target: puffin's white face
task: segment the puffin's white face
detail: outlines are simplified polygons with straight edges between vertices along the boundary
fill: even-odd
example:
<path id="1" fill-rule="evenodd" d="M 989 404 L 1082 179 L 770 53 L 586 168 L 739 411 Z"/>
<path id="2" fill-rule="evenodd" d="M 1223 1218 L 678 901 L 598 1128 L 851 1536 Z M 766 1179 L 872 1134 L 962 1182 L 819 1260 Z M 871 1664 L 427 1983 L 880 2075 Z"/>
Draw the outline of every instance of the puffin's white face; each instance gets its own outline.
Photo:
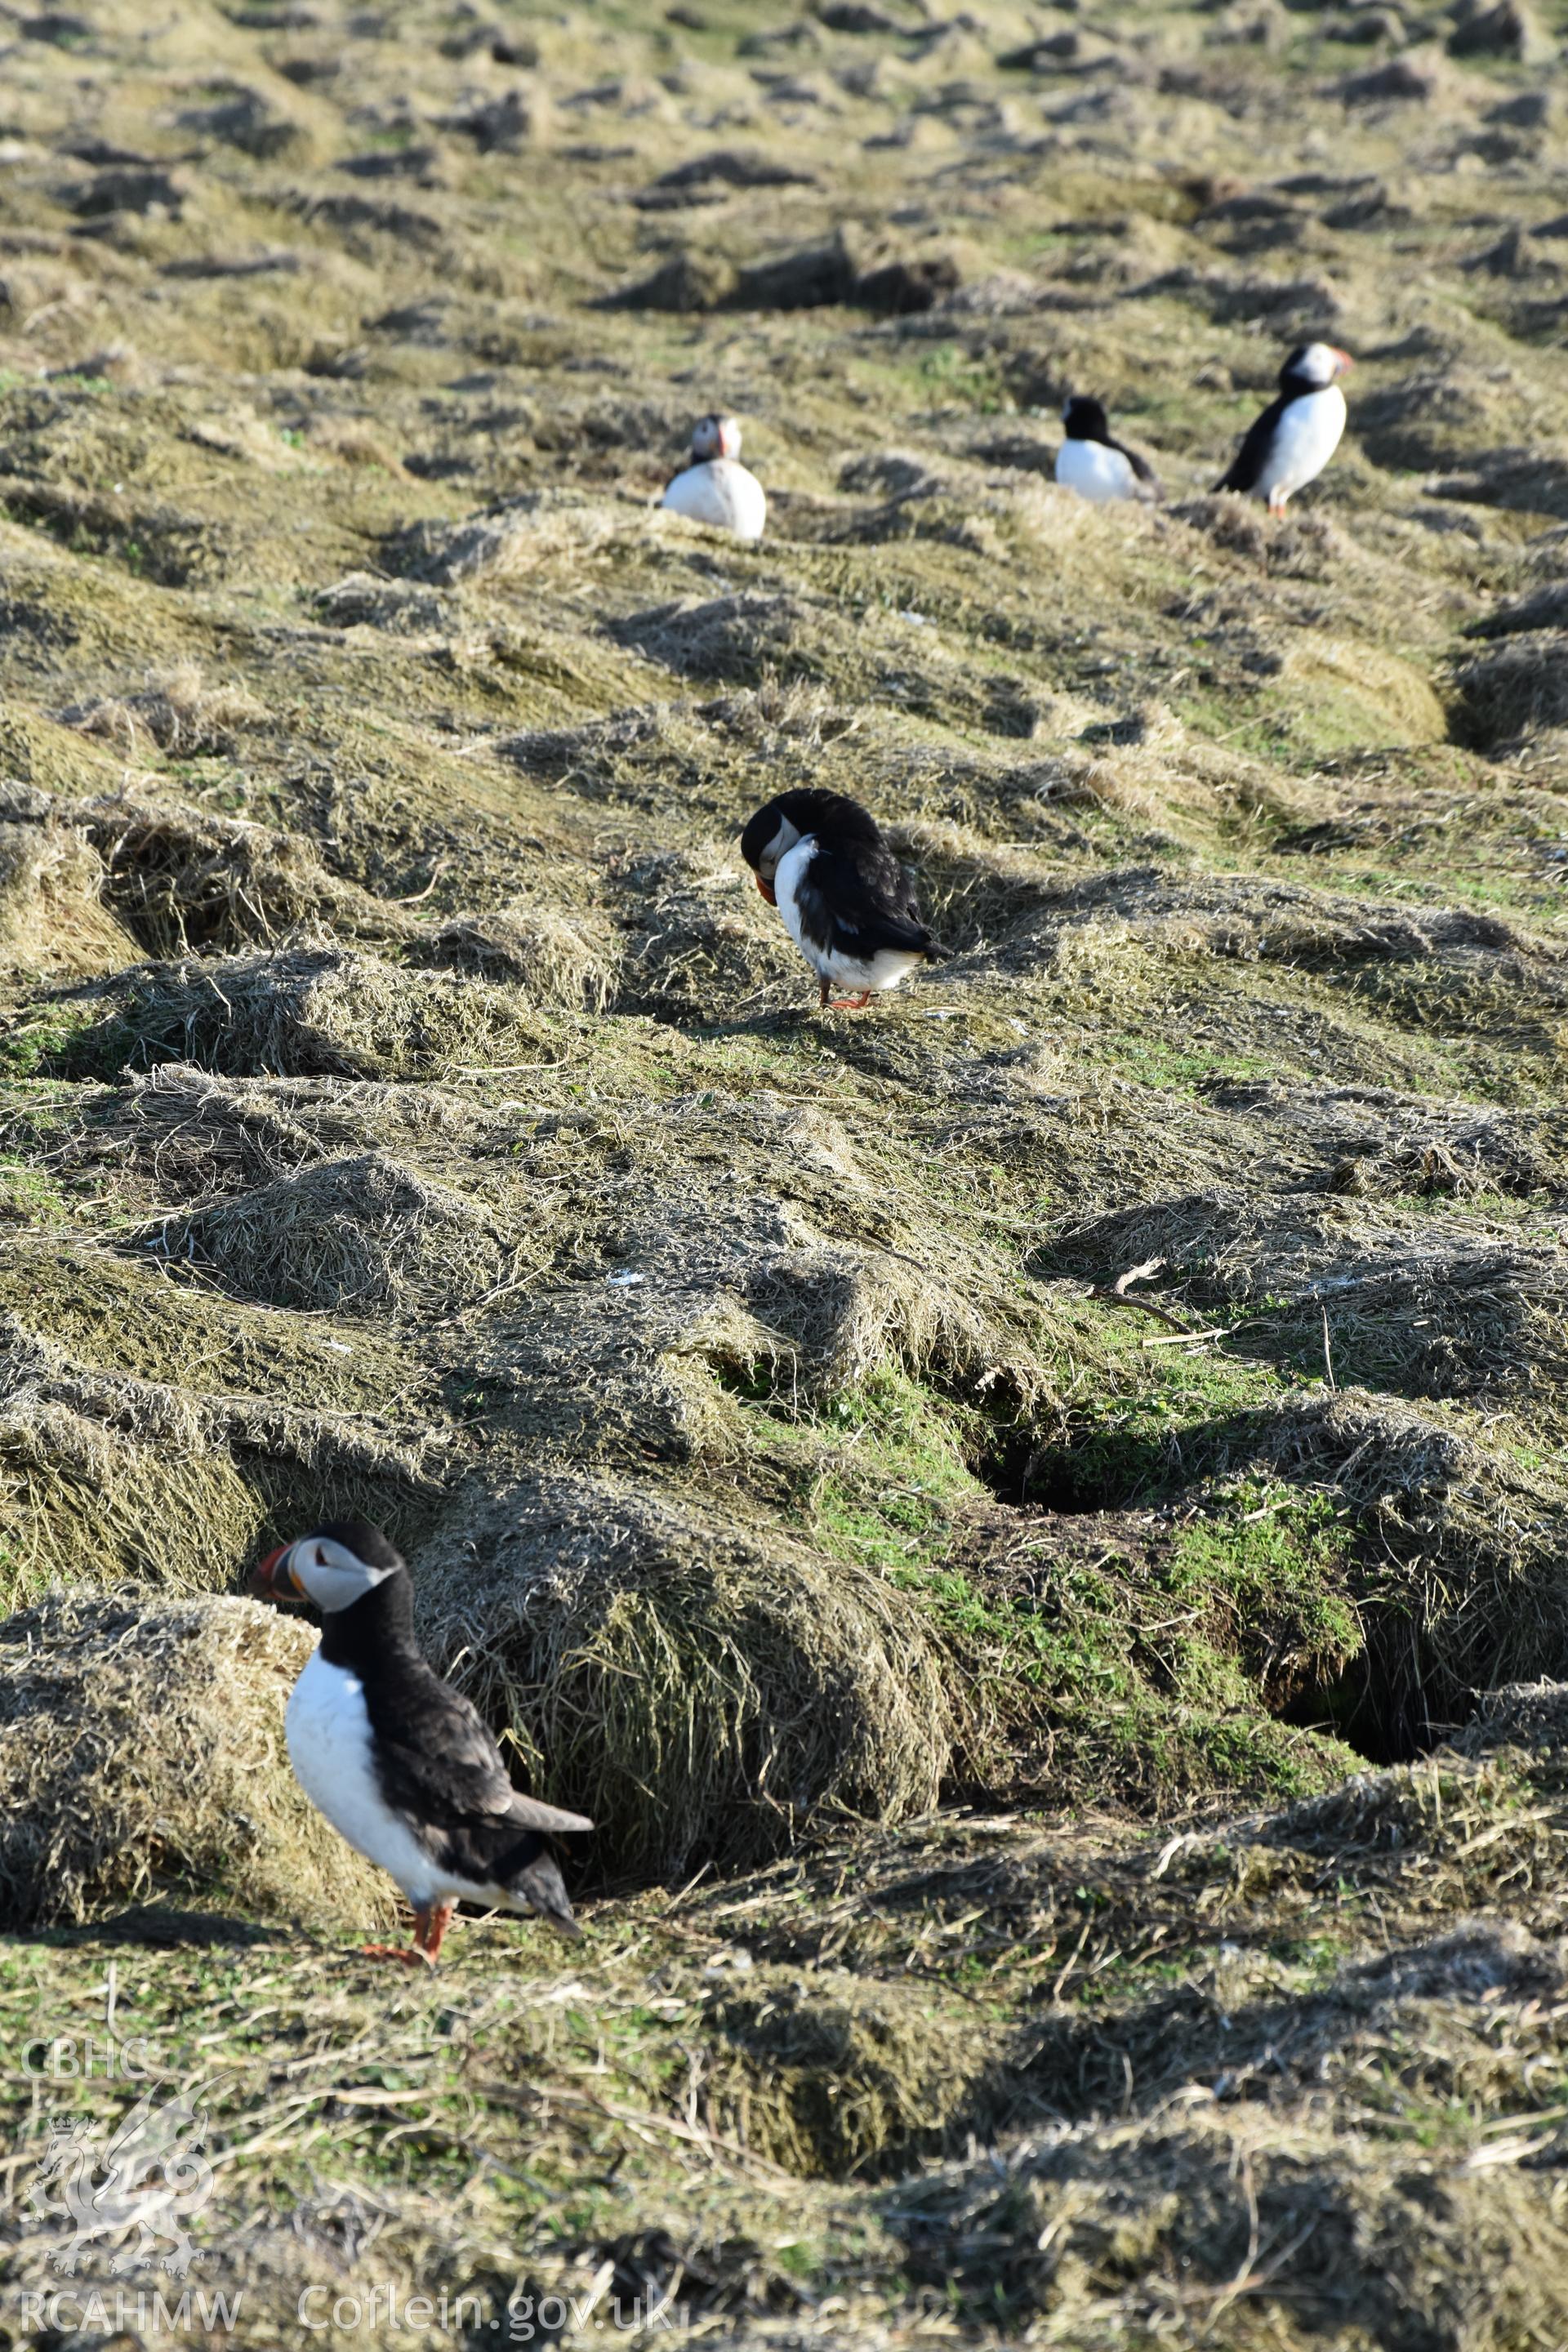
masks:
<path id="1" fill-rule="evenodd" d="M 786 855 L 803 837 L 796 826 L 788 818 L 781 818 L 777 830 L 761 855 L 755 870 L 759 891 L 772 903 L 775 903 L 773 884 L 777 867 Z"/>
<path id="2" fill-rule="evenodd" d="M 741 427 L 733 416 L 714 414 L 701 418 L 693 429 L 690 454 L 698 462 L 710 462 L 720 457 L 737 458 L 742 444 Z"/>
<path id="3" fill-rule="evenodd" d="M 1303 348 L 1300 356 L 1294 363 L 1292 373 L 1319 388 L 1324 388 L 1352 365 L 1351 356 L 1342 349 L 1321 342 L 1314 342 Z"/>
<path id="4" fill-rule="evenodd" d="M 262 1589 L 275 1597 L 310 1600 L 325 1613 L 334 1613 L 351 1606 L 396 1570 L 370 1564 L 331 1536 L 307 1536 L 272 1554 L 261 1563 L 257 1578 Z"/>

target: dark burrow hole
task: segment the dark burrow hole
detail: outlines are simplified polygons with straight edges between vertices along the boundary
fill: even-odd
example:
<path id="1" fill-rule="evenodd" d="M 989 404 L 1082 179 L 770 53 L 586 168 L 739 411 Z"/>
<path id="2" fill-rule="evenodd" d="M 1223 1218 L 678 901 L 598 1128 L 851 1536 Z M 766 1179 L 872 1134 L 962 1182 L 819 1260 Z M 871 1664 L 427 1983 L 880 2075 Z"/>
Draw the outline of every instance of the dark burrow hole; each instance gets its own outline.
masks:
<path id="1" fill-rule="evenodd" d="M 1271 1711 L 1280 1722 L 1335 1737 L 1372 1765 L 1381 1767 L 1409 1763 L 1444 1745 L 1464 1727 L 1475 1712 L 1479 1696 L 1474 1690 L 1442 1694 L 1409 1678 L 1407 1625 L 1389 1625 L 1384 1638 L 1392 1644 L 1403 1641 L 1407 1657 L 1400 1674 L 1391 1673 L 1387 1658 L 1380 1658 L 1377 1629 L 1369 1628 L 1367 1648 L 1335 1677 L 1318 1683 L 1306 1683 Z"/>
<path id="2" fill-rule="evenodd" d="M 1375 1599 L 1386 1565 L 1363 1591 L 1351 1588 L 1363 1627 L 1364 1646 L 1339 1669 L 1299 1675 L 1287 1685 L 1271 1687 L 1267 1674 L 1258 1679 L 1259 1707 L 1282 1724 L 1334 1738 L 1374 1768 L 1407 1763 L 1446 1744 L 1470 1721 L 1479 1699 L 1476 1689 L 1456 1685 L 1435 1661 L 1422 1655 L 1407 1613 Z M 1202 1491 L 1175 1475 L 1163 1442 L 1092 1429 L 1081 1443 L 1041 1443 L 1037 1433 L 1015 1425 L 997 1429 L 993 1444 L 972 1458 L 968 1466 L 999 1503 L 1026 1520 L 1104 1521 L 1200 1498 Z"/>

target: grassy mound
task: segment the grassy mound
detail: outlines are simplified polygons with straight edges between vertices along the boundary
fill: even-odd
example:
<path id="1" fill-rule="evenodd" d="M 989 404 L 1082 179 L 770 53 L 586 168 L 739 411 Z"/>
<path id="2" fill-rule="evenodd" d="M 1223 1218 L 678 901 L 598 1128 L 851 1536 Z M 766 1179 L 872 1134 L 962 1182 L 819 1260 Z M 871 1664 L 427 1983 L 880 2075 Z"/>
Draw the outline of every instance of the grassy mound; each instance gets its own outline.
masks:
<path id="1" fill-rule="evenodd" d="M 112 1009 L 92 1017 L 92 1000 L 78 1000 L 79 1028 L 60 1059 L 68 1071 L 84 1074 L 147 1068 L 163 1060 L 187 1060 L 223 1074 L 403 1078 L 535 1066 L 550 1048 L 520 992 L 453 974 L 407 971 L 373 957 L 326 949 L 143 967 L 111 988 Z"/>
<path id="2" fill-rule="evenodd" d="M 1568 2236 L 1507 2164 L 1460 2178 L 1445 2169 L 1438 2192 L 1432 2169 L 1295 2120 L 1287 2130 L 1271 2116 L 1105 2126 L 1014 2153 L 999 2177 L 989 2162 L 899 2201 L 914 2277 L 950 2288 L 958 2261 L 960 2293 L 997 2323 L 1044 2324 L 1068 2339 L 1104 2341 L 1102 2314 L 1110 2302 L 1137 2335 L 1197 2316 L 1236 2346 L 1315 2345 L 1326 2328 L 1368 2342 L 1453 2342 L 1456 2326 L 1483 2352 L 1500 2352 L 1534 2334 L 1549 2340 L 1568 2323 L 1568 2294 L 1562 2285 Z"/>
<path id="3" fill-rule="evenodd" d="M 409 961 L 519 986 L 531 1003 L 600 1011 L 611 992 L 614 978 L 611 945 L 597 929 L 550 908 L 523 906 L 482 915 L 453 918 L 408 948 Z"/>
<path id="4" fill-rule="evenodd" d="M 954 1742 L 958 1708 L 939 1647 L 915 1602 L 878 1578 L 783 1547 L 763 1549 L 731 1522 L 611 1480 L 552 1475 L 483 1498 L 465 1491 L 419 1561 L 419 1608 L 427 1640 L 492 1722 L 504 1726 L 542 1791 L 595 1820 L 595 1863 L 608 1871 L 679 1874 L 700 1862 L 752 1861 L 784 1849 L 808 1823 L 841 1814 L 895 1820 L 934 1804 Z"/>
<path id="5" fill-rule="evenodd" d="M 939 2007 L 929 1983 L 863 1982 L 848 1971 L 757 1971 L 742 1989 L 714 1998 L 702 2021 L 710 2053 L 703 2089 L 720 2128 L 799 2178 L 873 2178 L 961 2143 L 966 2134 L 993 2131 L 1028 2102 L 994 2021 L 959 2002 Z"/>
<path id="6" fill-rule="evenodd" d="M 749 880 L 742 884 L 738 856 L 721 862 L 677 854 L 631 860 L 617 879 L 623 895 L 617 911 L 623 929 L 621 977 L 616 1002 L 622 1009 L 646 1011 L 664 1019 L 719 1020 L 795 1001 L 809 1003 L 815 984 L 809 970 L 767 920 Z"/>
<path id="7" fill-rule="evenodd" d="M 289 1690 L 314 1644 L 308 1630 L 243 1600 L 214 1598 L 178 1603 L 58 1594 L 0 1624 L 0 1906 L 8 1930 L 79 1921 L 126 1903 L 192 1901 L 266 1919 L 331 1927 L 373 1927 L 390 1918 L 389 1885 L 330 1830 L 296 1785 L 282 1748 L 282 1715 Z"/>
<path id="8" fill-rule="evenodd" d="M 1498 647 L 1461 663 L 1456 670 L 1457 720 L 1465 740 L 1487 750 L 1517 742 L 1536 731 L 1568 727 L 1568 632 L 1560 629 L 1529 631 L 1505 639 Z"/>
<path id="9" fill-rule="evenodd" d="M 347 930 L 385 939 L 399 929 L 396 909 L 383 907 L 326 871 L 314 844 L 302 835 L 174 803 L 130 802 L 122 794 L 110 800 L 76 803 L 71 812 L 104 858 L 103 899 L 125 921 L 149 955 L 221 954 L 275 940 L 326 919 L 334 919 Z"/>
<path id="10" fill-rule="evenodd" d="M 141 1236 L 142 1245 L 208 1269 L 237 1294 L 282 1307 L 370 1312 L 379 1308 L 426 1315 L 452 1311 L 503 1286 L 515 1262 L 493 1220 L 466 1197 L 423 1179 L 381 1154 L 327 1163 L 151 1230 Z"/>
<path id="11" fill-rule="evenodd" d="M 106 875 L 100 850 L 79 814 L 28 784 L 13 782 L 0 789 L 0 969 L 45 976 L 89 975 L 119 968 L 126 959 L 131 934 L 107 905 Z"/>
<path id="12" fill-rule="evenodd" d="M 0 1570 L 5 1605 L 15 1606 L 58 1580 L 74 1586 L 124 1578 L 190 1593 L 227 1586 L 268 1538 L 297 1530 L 297 1520 L 348 1508 L 399 1524 L 437 1463 L 419 1443 L 400 1443 L 385 1415 L 210 1391 L 122 1370 L 112 1362 L 120 1299 L 88 1297 L 72 1260 L 30 1251 L 16 1285 L 22 1310 L 0 1316 L 0 1481 L 8 1533 Z M 266 1360 L 263 1333 L 224 1334 L 208 1317 L 180 1317 L 171 1300 L 162 1336 L 164 1370 L 187 1374 L 192 1349 L 241 1367 Z M 73 1354 L 36 1326 L 80 1321 L 86 1344 L 110 1352 L 110 1369 Z"/>

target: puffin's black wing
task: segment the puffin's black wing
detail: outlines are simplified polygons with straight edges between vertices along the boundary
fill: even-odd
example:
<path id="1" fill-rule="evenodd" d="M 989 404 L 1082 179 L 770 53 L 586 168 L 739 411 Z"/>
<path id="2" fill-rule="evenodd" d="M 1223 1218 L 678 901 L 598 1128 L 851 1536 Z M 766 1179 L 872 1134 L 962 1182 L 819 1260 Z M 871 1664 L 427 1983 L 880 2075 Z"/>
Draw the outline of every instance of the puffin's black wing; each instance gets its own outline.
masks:
<path id="1" fill-rule="evenodd" d="M 938 955 L 942 952 L 921 920 L 911 883 L 884 842 L 823 840 L 819 835 L 817 851 L 809 863 L 796 892 L 803 929 L 818 945 L 868 960 L 884 949 Z"/>
<path id="2" fill-rule="evenodd" d="M 1279 421 L 1288 404 L 1288 396 L 1282 394 L 1270 404 L 1248 430 L 1228 471 L 1215 486 L 1216 490 L 1249 491 L 1255 488 L 1264 467 Z"/>
<path id="3" fill-rule="evenodd" d="M 419 1826 L 434 1832 L 483 1832 L 488 1849 L 495 1839 L 523 1831 L 577 1831 L 593 1826 L 584 1818 L 542 1803 L 515 1791 L 491 1734 L 469 1702 L 421 1662 L 389 1686 L 366 1685 L 378 1774 L 386 1801 Z"/>
<path id="4" fill-rule="evenodd" d="M 1152 496 L 1158 498 L 1162 494 L 1159 480 L 1147 460 L 1136 451 L 1117 440 L 1111 439 L 1108 445 L 1125 457 L 1131 468 L 1136 478 L 1146 487 Z"/>

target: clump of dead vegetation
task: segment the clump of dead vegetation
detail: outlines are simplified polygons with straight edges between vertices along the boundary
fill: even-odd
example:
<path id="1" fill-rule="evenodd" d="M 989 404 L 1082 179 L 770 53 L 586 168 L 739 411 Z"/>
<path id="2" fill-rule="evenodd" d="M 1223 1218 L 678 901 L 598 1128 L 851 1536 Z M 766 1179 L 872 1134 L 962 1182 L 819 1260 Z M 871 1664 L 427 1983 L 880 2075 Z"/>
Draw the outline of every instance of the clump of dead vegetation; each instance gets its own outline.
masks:
<path id="1" fill-rule="evenodd" d="M 1568 633 L 1559 629 L 1526 631 L 1505 639 L 1499 646 L 1458 665 L 1454 677 L 1458 719 L 1467 740 L 1483 749 L 1499 751 L 1541 730 L 1568 727 Z"/>
<path id="2" fill-rule="evenodd" d="M 370 1927 L 390 1916 L 387 1883 L 343 1845 L 303 1796 L 288 1767 L 282 1742 L 283 1704 L 314 1642 L 309 1630 L 247 1601 L 216 1597 L 175 1602 L 58 1594 L 0 1624 L 0 1885 L 7 1918 L 18 1928 L 74 1922 L 120 1906 L 170 1897 L 235 1906 L 244 1917 Z"/>
<path id="3" fill-rule="evenodd" d="M 85 1072 L 136 1071 L 166 1060 L 193 1061 L 221 1075 L 393 1078 L 436 1077 L 548 1066 L 555 1058 L 551 1041 L 519 990 L 443 972 L 416 971 L 333 947 L 142 966 L 77 1003 L 84 1018 L 68 1048 L 70 1067 Z"/>
<path id="4" fill-rule="evenodd" d="M 573 918 L 545 905 L 524 905 L 451 919 L 410 944 L 408 961 L 519 986 L 533 1003 L 602 1011 L 615 985 L 615 949 L 596 924 Z"/>
<path id="5" fill-rule="evenodd" d="M 1028 2095 L 1008 2066 L 1005 2041 L 981 2010 L 938 2009 L 930 1982 L 866 1981 L 848 1971 L 814 1970 L 809 1977 L 782 1968 L 749 1975 L 744 1986 L 713 1997 L 702 2021 L 708 2058 L 702 2084 L 705 2102 L 721 2130 L 800 2179 L 872 2179 L 952 2147 L 963 2132 L 991 2130 Z"/>
<path id="6" fill-rule="evenodd" d="M 721 1515 L 611 1478 L 550 1476 L 464 1500 L 420 1560 L 419 1608 L 427 1640 L 492 1721 L 504 1725 L 539 1787 L 595 1818 L 599 1866 L 666 1875 L 708 1862 L 744 1863 L 783 1849 L 812 1822 L 847 1814 L 894 1819 L 934 1803 L 953 1747 L 956 1705 L 941 1652 L 915 1601 L 877 1578 L 781 1544 L 765 1547 Z"/>
<path id="7" fill-rule="evenodd" d="M 238 1295 L 289 1307 L 366 1313 L 380 1309 L 426 1316 L 449 1313 L 507 1286 L 517 1260 L 493 1219 L 461 1194 L 421 1177 L 382 1153 L 321 1164 L 149 1229 L 140 1238 L 142 1248 L 206 1271 Z"/>
<path id="8" fill-rule="evenodd" d="M 104 905 L 104 864 L 87 827 L 58 810 L 49 798 L 25 786 L 11 786 L 0 806 L 0 957 L 12 971 L 51 976 L 84 975 L 118 967 L 124 960 L 130 936 Z"/>
<path id="9" fill-rule="evenodd" d="M 262 724 L 268 717 L 263 703 L 237 684 L 207 685 L 198 666 L 186 664 L 152 677 L 142 690 L 71 705 L 58 713 L 63 723 L 113 746 L 129 759 L 140 759 L 151 749 L 177 759 L 232 753 L 239 731 Z"/>
<path id="10" fill-rule="evenodd" d="M 627 1010 L 647 1010 L 659 1017 L 716 1020 L 781 1002 L 785 990 L 809 999 L 811 982 L 790 943 L 756 907 L 755 893 L 742 882 L 739 860 L 720 862 L 678 852 L 632 857 L 616 869 L 614 908 L 622 931 L 618 1004 Z"/>
<path id="11" fill-rule="evenodd" d="M 323 1409 L 306 1401 L 237 1394 L 93 1361 L 35 1328 L 43 1301 L 79 1295 L 90 1270 L 72 1267 L 68 1243 L 58 1254 L 36 1248 L 24 1272 L 28 1313 L 0 1316 L 0 1487 L 13 1539 L 0 1565 L 5 1599 L 19 1602 L 56 1580 L 73 1586 L 122 1578 L 191 1594 L 224 1585 L 280 1515 L 286 1527 L 329 1501 L 374 1517 L 400 1517 L 416 1493 L 439 1489 L 444 1447 L 379 1415 Z"/>

